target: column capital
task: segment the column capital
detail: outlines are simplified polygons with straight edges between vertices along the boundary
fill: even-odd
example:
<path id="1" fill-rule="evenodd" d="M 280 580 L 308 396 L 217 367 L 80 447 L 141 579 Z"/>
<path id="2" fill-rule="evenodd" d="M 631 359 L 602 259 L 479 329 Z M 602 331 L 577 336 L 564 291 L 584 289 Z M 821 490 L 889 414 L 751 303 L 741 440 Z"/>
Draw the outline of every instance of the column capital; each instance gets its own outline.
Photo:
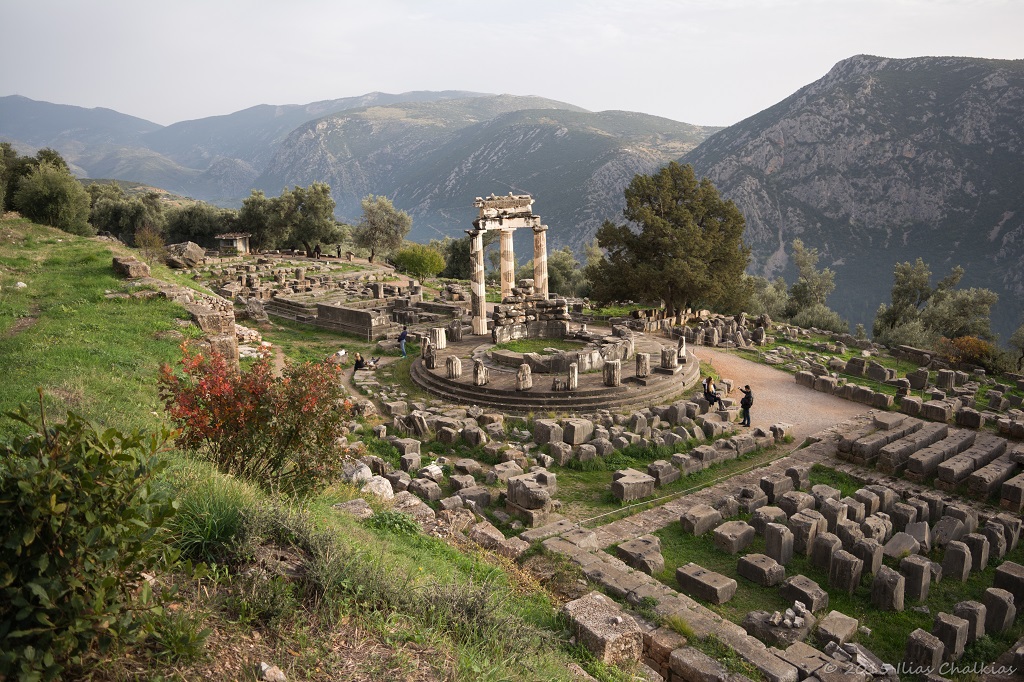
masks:
<path id="1" fill-rule="evenodd" d="M 544 232 L 548 230 L 548 226 L 544 225 L 537 225 L 532 227 L 534 233 L 539 233 Z"/>

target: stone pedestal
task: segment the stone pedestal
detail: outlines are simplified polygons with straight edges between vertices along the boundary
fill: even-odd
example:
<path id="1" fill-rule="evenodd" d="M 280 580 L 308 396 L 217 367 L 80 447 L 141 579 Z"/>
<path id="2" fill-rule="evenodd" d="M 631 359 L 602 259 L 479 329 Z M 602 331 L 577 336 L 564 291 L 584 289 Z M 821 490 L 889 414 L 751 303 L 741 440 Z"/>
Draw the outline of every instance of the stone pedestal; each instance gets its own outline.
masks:
<path id="1" fill-rule="evenodd" d="M 650 362 L 650 353 L 637 353 L 635 357 L 636 365 L 636 376 L 639 378 L 645 378 L 649 376 L 651 371 Z"/>
<path id="2" fill-rule="evenodd" d="M 436 350 L 442 350 L 446 348 L 447 342 L 446 330 L 443 326 L 436 328 L 431 328 L 429 334 L 430 342 Z"/>
<path id="3" fill-rule="evenodd" d="M 515 391 L 523 391 L 531 389 L 533 386 L 533 382 L 531 369 L 529 365 L 524 363 L 520 366 L 516 376 Z"/>
<path id="4" fill-rule="evenodd" d="M 606 361 L 603 370 L 603 375 L 604 385 L 610 387 L 617 387 L 621 385 L 621 360 L 612 360 L 610 361 Z"/>
<path id="5" fill-rule="evenodd" d="M 461 377 L 462 371 L 462 364 L 461 359 L 455 356 L 448 356 L 446 359 L 446 363 L 447 379 L 457 379 Z"/>
<path id="6" fill-rule="evenodd" d="M 474 386 L 483 386 L 487 384 L 489 379 L 487 369 L 481 360 L 476 359 L 474 362 Z"/>

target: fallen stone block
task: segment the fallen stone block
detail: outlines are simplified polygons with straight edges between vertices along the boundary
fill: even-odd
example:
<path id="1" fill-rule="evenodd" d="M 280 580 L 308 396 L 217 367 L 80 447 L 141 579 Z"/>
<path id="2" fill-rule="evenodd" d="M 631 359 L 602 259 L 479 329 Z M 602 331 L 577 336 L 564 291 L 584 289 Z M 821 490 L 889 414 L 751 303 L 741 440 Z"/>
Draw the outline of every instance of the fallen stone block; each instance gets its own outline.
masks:
<path id="1" fill-rule="evenodd" d="M 722 604 L 728 602 L 735 594 L 737 587 L 737 582 L 733 579 L 709 570 L 691 562 L 677 569 L 676 578 L 683 592 L 689 596 L 716 604 Z"/>
<path id="2" fill-rule="evenodd" d="M 630 664 L 640 660 L 643 652 L 643 639 L 642 630 L 633 618 L 627 614 L 610 598 L 595 591 L 581 598 L 567 603 L 563 608 L 578 639 L 599 661 L 608 665 Z"/>

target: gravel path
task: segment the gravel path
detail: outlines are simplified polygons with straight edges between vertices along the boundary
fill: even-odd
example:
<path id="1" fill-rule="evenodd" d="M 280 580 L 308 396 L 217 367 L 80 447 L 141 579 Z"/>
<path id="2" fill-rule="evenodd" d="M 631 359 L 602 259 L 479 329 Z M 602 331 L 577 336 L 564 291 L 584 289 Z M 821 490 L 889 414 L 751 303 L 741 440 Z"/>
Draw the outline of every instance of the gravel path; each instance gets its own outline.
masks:
<path id="1" fill-rule="evenodd" d="M 785 422 L 793 425 L 793 435 L 797 444 L 808 436 L 830 426 L 866 411 L 865 406 L 811 390 L 796 384 L 793 375 L 771 367 L 748 360 L 734 353 L 701 346 L 689 346 L 690 350 L 703 362 L 712 366 L 721 378 L 733 379 L 734 389 L 731 396 L 737 398 L 742 397 L 737 389 L 749 383 L 756 399 L 751 412 L 752 425 L 766 429 L 774 423 Z"/>

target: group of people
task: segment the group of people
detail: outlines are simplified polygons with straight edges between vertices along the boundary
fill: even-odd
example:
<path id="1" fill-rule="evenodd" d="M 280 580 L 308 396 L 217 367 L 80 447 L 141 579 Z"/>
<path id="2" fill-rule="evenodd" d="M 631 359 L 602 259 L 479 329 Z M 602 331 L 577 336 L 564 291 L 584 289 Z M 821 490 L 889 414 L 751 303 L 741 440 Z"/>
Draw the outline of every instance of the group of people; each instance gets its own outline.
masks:
<path id="1" fill-rule="evenodd" d="M 376 369 L 380 359 L 371 357 L 368 361 L 358 351 L 354 355 L 354 371 L 369 369 L 371 370 Z M 403 358 L 407 358 L 406 344 L 408 337 L 408 331 L 407 326 L 403 326 L 402 331 L 398 338 L 399 345 Z"/>
<path id="2" fill-rule="evenodd" d="M 724 409 L 724 404 L 712 376 L 707 376 L 702 383 L 704 399 L 712 406 L 717 405 L 719 409 Z M 739 390 L 744 394 L 740 402 L 742 420 L 741 425 L 747 427 L 751 427 L 751 421 L 750 410 L 753 404 L 753 395 L 751 387 L 748 384 Z"/>

